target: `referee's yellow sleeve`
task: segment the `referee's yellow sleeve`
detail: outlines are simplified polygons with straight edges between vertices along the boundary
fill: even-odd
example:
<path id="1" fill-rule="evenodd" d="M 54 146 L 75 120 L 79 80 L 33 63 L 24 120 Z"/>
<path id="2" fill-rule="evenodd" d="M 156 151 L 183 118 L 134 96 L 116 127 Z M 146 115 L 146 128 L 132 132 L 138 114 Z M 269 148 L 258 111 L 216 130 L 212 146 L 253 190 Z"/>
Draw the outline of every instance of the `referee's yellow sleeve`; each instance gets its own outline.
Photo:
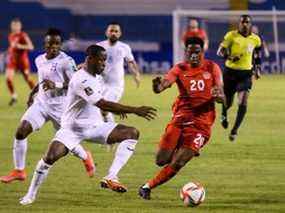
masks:
<path id="1" fill-rule="evenodd" d="M 232 31 L 228 32 L 224 37 L 224 39 L 222 43 L 221 42 L 221 46 L 223 46 L 225 48 L 229 48 L 231 45 L 233 39 L 233 35 Z"/>

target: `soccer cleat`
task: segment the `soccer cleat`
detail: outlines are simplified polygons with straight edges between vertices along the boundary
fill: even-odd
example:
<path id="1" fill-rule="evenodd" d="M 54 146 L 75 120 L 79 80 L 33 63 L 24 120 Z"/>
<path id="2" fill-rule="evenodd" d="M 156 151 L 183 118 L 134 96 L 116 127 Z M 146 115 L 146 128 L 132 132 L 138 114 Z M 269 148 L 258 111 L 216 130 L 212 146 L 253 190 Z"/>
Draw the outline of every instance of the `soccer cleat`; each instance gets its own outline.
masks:
<path id="1" fill-rule="evenodd" d="M 87 159 L 85 160 L 83 160 L 84 165 L 87 173 L 89 177 L 93 177 L 95 173 L 96 169 L 96 167 L 94 163 L 92 155 L 90 151 L 86 151 L 87 155 Z"/>
<path id="2" fill-rule="evenodd" d="M 102 188 L 108 188 L 116 192 L 122 193 L 127 192 L 127 187 L 126 187 L 123 185 L 117 180 L 106 179 L 102 179 L 100 182 Z"/>
<path id="3" fill-rule="evenodd" d="M 151 198 L 151 189 L 147 188 L 143 188 L 143 187 L 142 185 L 139 189 L 138 193 L 140 197 L 141 197 L 146 200 L 150 200 Z"/>
<path id="4" fill-rule="evenodd" d="M 2 176 L 0 177 L 0 181 L 4 183 L 11 183 L 11 182 L 16 180 L 23 181 L 27 178 L 27 175 L 25 171 L 23 170 L 17 170 L 16 169 L 12 170 L 7 176 Z"/>
<path id="5" fill-rule="evenodd" d="M 229 124 L 227 118 L 227 117 L 222 115 L 221 118 L 221 124 L 224 129 L 227 129 Z"/>
<path id="6" fill-rule="evenodd" d="M 11 99 L 8 104 L 9 106 L 13 106 L 15 103 L 16 105 L 17 99 L 18 98 L 11 98 Z"/>
<path id="7" fill-rule="evenodd" d="M 35 200 L 35 196 L 31 196 L 27 194 L 22 198 L 21 198 L 19 203 L 22 205 L 27 205 L 32 204 Z"/>
<path id="8" fill-rule="evenodd" d="M 237 132 L 233 131 L 232 130 L 229 136 L 229 140 L 232 142 L 234 142 L 237 136 Z"/>

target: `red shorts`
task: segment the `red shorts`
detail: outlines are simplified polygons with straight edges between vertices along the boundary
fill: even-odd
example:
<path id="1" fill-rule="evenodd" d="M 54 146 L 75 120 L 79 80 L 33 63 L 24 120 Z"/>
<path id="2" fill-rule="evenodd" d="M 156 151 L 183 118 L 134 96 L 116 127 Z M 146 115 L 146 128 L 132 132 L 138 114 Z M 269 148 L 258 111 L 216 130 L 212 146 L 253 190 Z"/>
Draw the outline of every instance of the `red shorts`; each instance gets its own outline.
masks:
<path id="1" fill-rule="evenodd" d="M 173 123 L 169 123 L 166 128 L 165 132 L 162 136 L 159 144 L 159 148 L 173 151 L 176 149 L 181 147 L 190 149 L 195 152 L 196 155 L 199 155 L 199 152 L 202 147 L 207 143 L 210 137 L 210 135 L 205 134 L 201 129 L 193 125 L 181 126 L 179 126 Z"/>
<path id="2" fill-rule="evenodd" d="M 27 56 L 18 58 L 10 57 L 8 55 L 7 65 L 5 66 L 9 69 L 24 71 L 26 70 L 30 70 L 30 66 L 29 59 Z"/>

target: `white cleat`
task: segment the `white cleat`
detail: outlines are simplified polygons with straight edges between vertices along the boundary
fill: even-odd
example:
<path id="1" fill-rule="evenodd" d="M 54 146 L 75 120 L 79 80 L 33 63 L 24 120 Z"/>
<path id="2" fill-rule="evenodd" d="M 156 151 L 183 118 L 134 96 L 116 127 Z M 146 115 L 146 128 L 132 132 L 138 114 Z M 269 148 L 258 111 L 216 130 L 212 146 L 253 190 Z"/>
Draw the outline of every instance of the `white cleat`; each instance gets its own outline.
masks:
<path id="1" fill-rule="evenodd" d="M 19 203 L 22 205 L 27 205 L 31 204 L 35 201 L 35 197 L 33 196 L 26 195 L 22 198 L 21 198 Z"/>

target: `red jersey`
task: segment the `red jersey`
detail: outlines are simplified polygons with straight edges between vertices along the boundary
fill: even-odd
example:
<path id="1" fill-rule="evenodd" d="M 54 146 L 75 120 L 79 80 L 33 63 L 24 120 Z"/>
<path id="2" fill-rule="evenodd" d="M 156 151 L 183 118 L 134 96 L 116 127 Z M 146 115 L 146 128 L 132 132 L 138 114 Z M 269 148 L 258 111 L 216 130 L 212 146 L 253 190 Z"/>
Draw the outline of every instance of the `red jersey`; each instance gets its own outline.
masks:
<path id="1" fill-rule="evenodd" d="M 184 43 L 188 38 L 193 37 L 198 37 L 202 39 L 204 42 L 207 38 L 207 35 L 205 31 L 202 29 L 197 29 L 199 30 L 195 31 L 188 30 L 184 33 L 183 38 Z"/>
<path id="2" fill-rule="evenodd" d="M 16 47 L 12 47 L 11 44 L 16 43 L 23 44 L 23 45 L 27 44 L 26 42 L 26 38 L 29 36 L 24 32 L 19 32 L 21 33 L 10 33 L 8 37 L 9 42 L 10 46 L 9 45 L 8 51 L 9 57 L 16 58 L 18 59 L 24 57 L 28 57 L 28 50 L 17 49 Z"/>
<path id="3" fill-rule="evenodd" d="M 217 64 L 212 61 L 208 60 L 203 60 L 201 66 L 196 68 L 192 68 L 188 63 L 184 62 L 176 64 L 166 75 L 165 78 L 172 83 L 176 82 L 179 92 L 179 94 L 173 106 L 173 122 L 181 125 L 192 123 L 196 126 L 201 126 L 206 127 L 205 131 L 210 134 L 210 129 L 215 119 L 215 102 L 213 98 L 211 93 L 214 86 L 220 86 L 223 84 L 222 79 L 222 74 L 221 70 Z"/>

